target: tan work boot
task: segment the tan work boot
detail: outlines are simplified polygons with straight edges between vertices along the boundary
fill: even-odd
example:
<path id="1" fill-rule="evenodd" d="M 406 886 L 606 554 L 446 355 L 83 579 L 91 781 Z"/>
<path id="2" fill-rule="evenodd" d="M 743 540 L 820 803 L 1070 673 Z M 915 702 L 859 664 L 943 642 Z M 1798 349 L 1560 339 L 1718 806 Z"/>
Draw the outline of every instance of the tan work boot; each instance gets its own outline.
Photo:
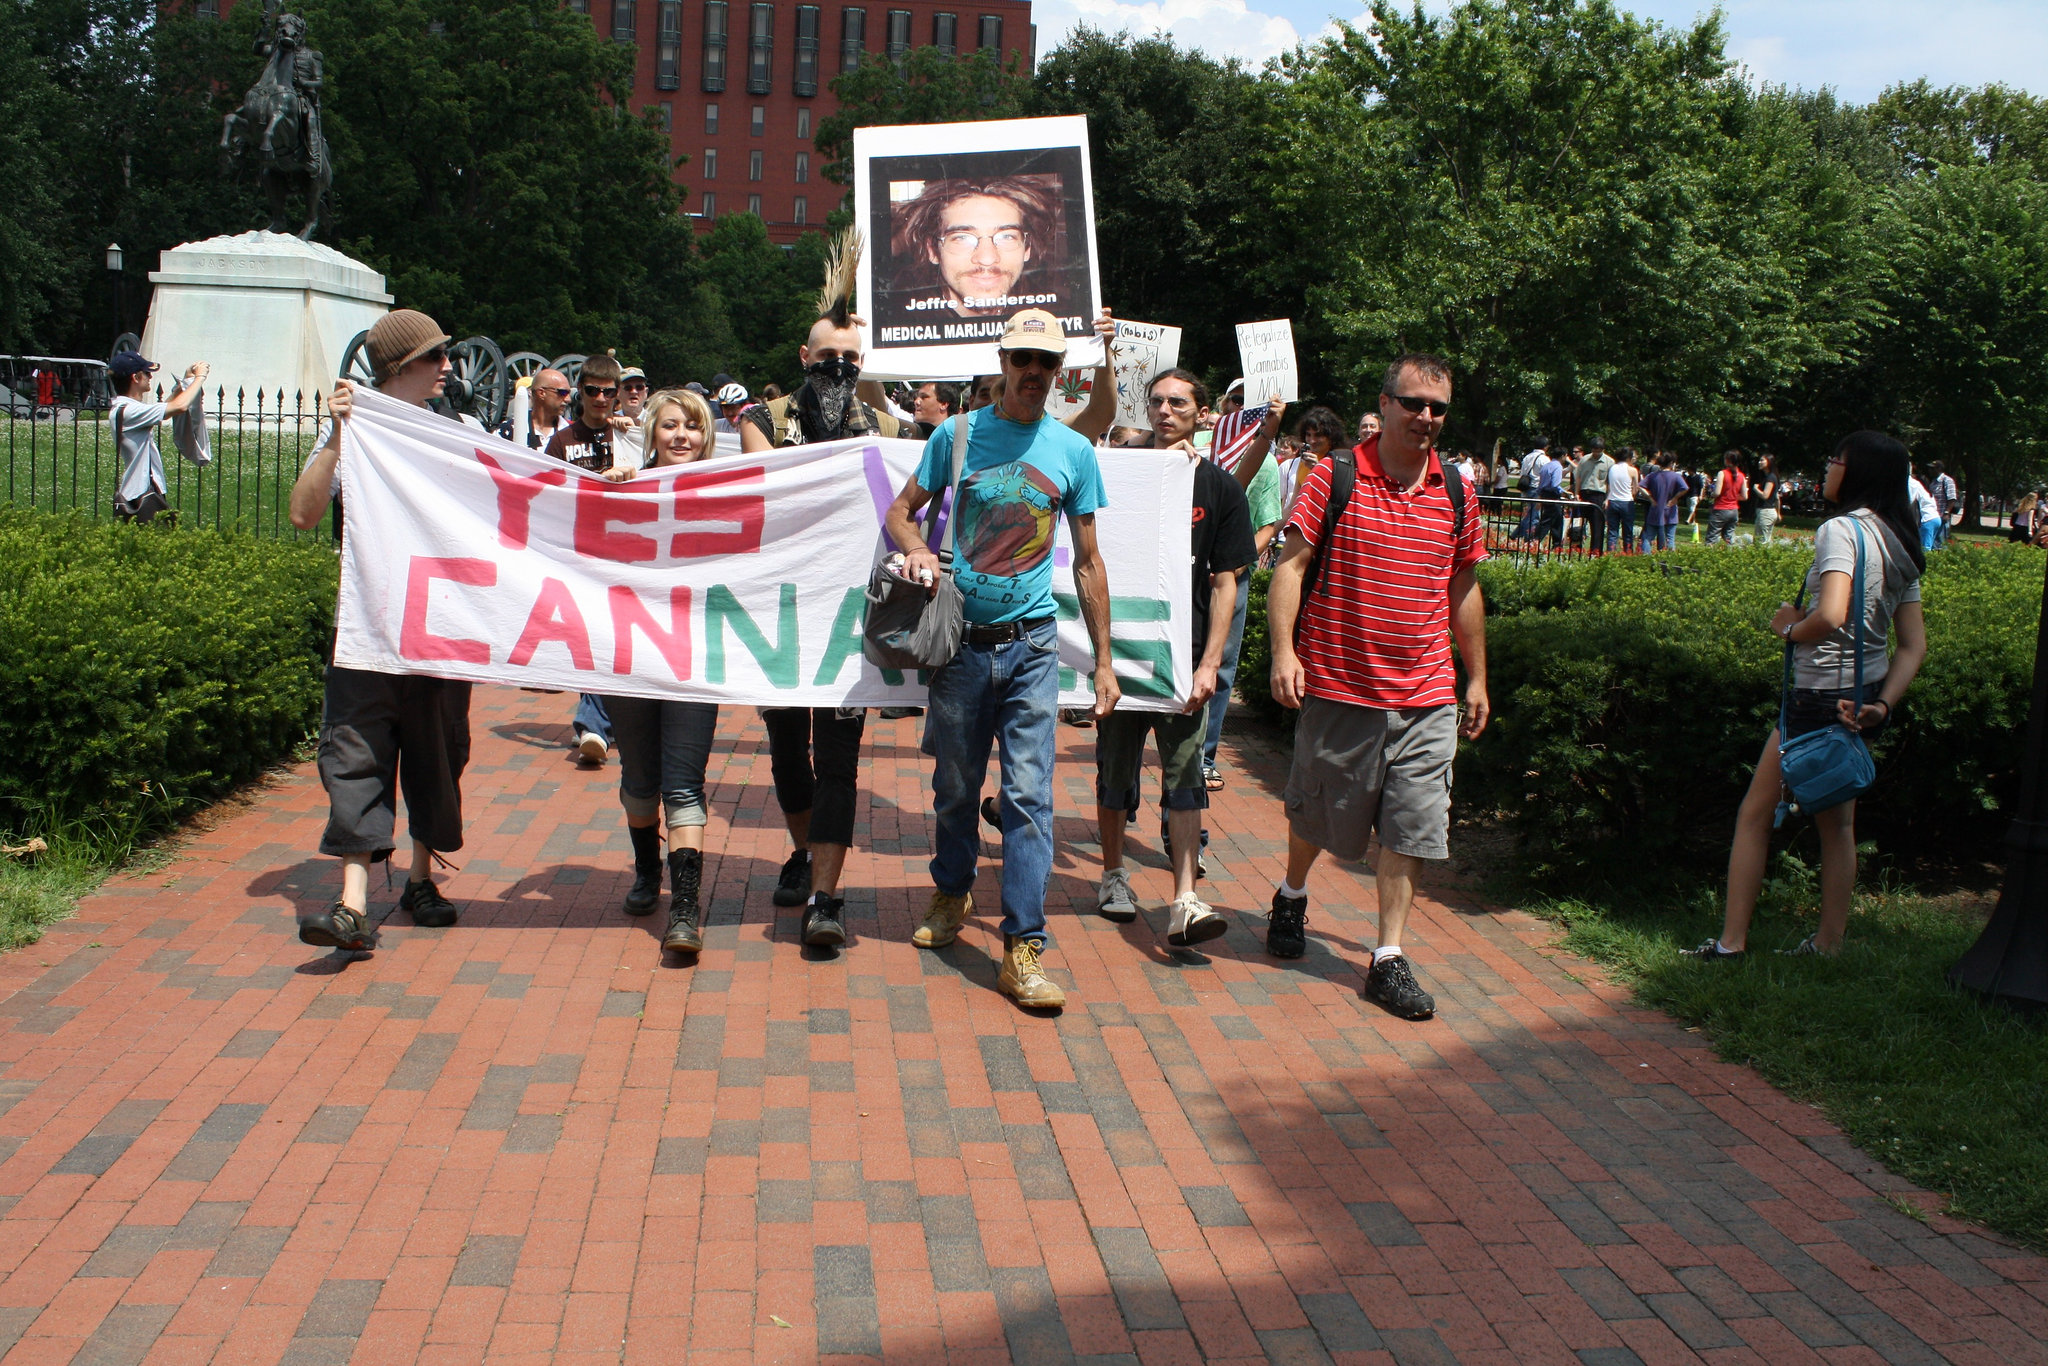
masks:
<path id="1" fill-rule="evenodd" d="M 1040 949 L 1036 941 L 1006 937 L 1004 957 L 997 981 L 998 989 L 1026 1007 L 1039 1008 L 1059 1008 L 1065 1005 L 1065 993 L 1044 973 L 1039 956 Z"/>
<path id="2" fill-rule="evenodd" d="M 963 923 L 971 913 L 973 904 L 971 893 L 950 895 L 934 889 L 923 924 L 913 933 L 912 942 L 915 946 L 927 948 L 942 948 L 954 942 Z"/>

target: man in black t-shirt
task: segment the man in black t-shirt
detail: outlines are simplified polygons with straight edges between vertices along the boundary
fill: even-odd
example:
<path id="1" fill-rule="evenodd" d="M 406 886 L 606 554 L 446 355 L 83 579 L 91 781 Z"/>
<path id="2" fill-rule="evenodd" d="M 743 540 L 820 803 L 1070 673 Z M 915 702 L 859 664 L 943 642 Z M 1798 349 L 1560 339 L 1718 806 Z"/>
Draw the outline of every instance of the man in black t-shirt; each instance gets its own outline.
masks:
<path id="1" fill-rule="evenodd" d="M 546 454 L 601 475 L 615 464 L 614 432 L 611 418 L 618 404 L 622 370 L 614 356 L 602 354 L 591 356 L 582 366 L 577 385 L 583 402 L 578 417 L 549 438 Z"/>
<path id="2" fill-rule="evenodd" d="M 1097 815 L 1104 865 L 1097 910 L 1108 920 L 1128 923 L 1138 912 L 1122 862 L 1127 815 L 1138 807 L 1140 773 L 1146 734 L 1153 734 L 1159 751 L 1175 890 L 1169 921 L 1168 943 L 1181 947 L 1221 936 L 1227 924 L 1194 893 L 1201 836 L 1201 813 L 1209 804 L 1202 763 L 1208 704 L 1217 689 L 1218 672 L 1234 616 L 1239 572 L 1255 558 L 1248 503 L 1238 480 L 1208 460 L 1197 460 L 1191 511 L 1190 565 L 1192 580 L 1190 642 L 1198 654 L 1189 700 L 1181 713 L 1144 712 L 1120 709 L 1099 720 L 1097 732 Z M 1160 376 L 1154 384 L 1187 385 L 1188 381 Z"/>

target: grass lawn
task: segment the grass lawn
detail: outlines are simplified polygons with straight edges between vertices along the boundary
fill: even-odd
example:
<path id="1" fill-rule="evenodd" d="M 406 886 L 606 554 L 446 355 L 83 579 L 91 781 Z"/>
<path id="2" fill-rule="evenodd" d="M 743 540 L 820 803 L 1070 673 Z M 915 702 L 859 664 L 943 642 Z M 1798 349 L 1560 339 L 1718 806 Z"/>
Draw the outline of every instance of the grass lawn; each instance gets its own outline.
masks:
<path id="1" fill-rule="evenodd" d="M 115 867 L 84 844 L 58 839 L 49 851 L 30 860 L 0 856 L 0 951 L 35 943 L 45 926 L 70 916 L 79 898 L 94 890 Z"/>
<path id="2" fill-rule="evenodd" d="M 1646 1003 L 1699 1028 L 1724 1059 L 1749 1064 L 1788 1095 L 1817 1104 L 1859 1146 L 1894 1172 L 1946 1197 L 1952 1214 L 1982 1222 L 2038 1250 L 2048 1251 L 2048 1015 L 2021 1015 L 1949 987 L 1943 976 L 1976 938 L 1993 898 L 1969 892 L 1934 899 L 1891 887 L 1860 895 L 1843 952 L 1835 959 L 1781 957 L 1771 951 L 1791 946 L 1817 925 L 1816 871 L 1782 857 L 1751 936 L 1751 955 L 1740 963 L 1707 965 L 1677 955 L 1720 929 L 1719 888 L 1705 887 L 1652 904 L 1624 891 L 1578 899 L 1513 898 L 1564 927 L 1563 947 L 1606 965 Z"/>

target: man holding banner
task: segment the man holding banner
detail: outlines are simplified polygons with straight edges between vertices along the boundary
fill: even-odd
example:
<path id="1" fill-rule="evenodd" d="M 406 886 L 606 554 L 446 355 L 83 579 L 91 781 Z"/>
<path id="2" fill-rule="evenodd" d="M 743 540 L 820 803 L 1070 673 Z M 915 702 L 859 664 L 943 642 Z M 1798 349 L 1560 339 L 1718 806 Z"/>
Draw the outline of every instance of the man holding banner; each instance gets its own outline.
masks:
<path id="1" fill-rule="evenodd" d="M 1064 992 L 1043 971 L 1044 901 L 1052 864 L 1052 781 L 1059 685 L 1056 607 L 1051 591 L 1056 520 L 1064 513 L 1073 536 L 1073 580 L 1094 650 L 1094 715 L 1113 712 L 1121 691 L 1112 667 L 1107 575 L 1096 540 L 1094 513 L 1107 502 L 1094 448 L 1044 411 L 1068 345 L 1057 317 L 1031 308 L 1008 319 L 999 342 L 1005 391 L 997 404 L 948 422 L 928 441 L 922 463 L 888 509 L 887 532 L 907 553 L 906 574 L 935 583 L 942 566 L 917 529 L 918 510 L 953 482 L 954 442 L 964 438 L 960 481 L 954 493 L 955 579 L 963 595 L 966 627 L 957 657 L 930 677 L 926 752 L 934 757 L 935 854 L 930 866 L 935 888 L 914 944 L 935 949 L 952 943 L 970 912 L 979 846 L 979 806 L 991 745 L 1001 742 L 1002 922 L 1005 950 L 997 988 L 1029 1008 L 1064 1006 Z"/>
<path id="2" fill-rule="evenodd" d="M 326 671 L 317 767 L 331 807 L 319 852 L 343 858 L 342 894 L 330 908 L 298 924 L 299 939 L 306 944 L 359 951 L 374 947 L 376 933 L 367 916 L 369 865 L 389 858 L 394 848 L 396 796 L 402 782 L 413 844 L 410 873 L 400 904 L 421 927 L 452 927 L 458 914 L 432 881 L 432 860 L 463 845 L 460 782 L 470 750 L 468 715 L 472 684 L 447 678 L 367 671 L 331 664 Z M 381 393 L 424 409 L 441 394 L 452 368 L 447 349 L 451 338 L 422 312 L 398 309 L 379 320 L 366 334 L 365 351 Z M 329 399 L 331 421 L 291 492 L 290 519 L 302 531 L 316 526 L 341 490 L 339 464 L 342 435 L 353 409 L 353 386 L 341 379 Z"/>

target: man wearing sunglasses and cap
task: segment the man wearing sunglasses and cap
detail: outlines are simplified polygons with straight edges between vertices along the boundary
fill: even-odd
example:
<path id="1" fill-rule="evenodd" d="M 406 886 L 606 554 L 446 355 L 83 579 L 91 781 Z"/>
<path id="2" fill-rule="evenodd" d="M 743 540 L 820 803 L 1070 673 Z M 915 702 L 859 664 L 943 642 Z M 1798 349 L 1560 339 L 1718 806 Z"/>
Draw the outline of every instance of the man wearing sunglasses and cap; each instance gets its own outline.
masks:
<path id="1" fill-rule="evenodd" d="M 545 453 L 600 476 L 620 463 L 637 469 L 639 457 L 629 448 L 622 451 L 614 420 L 623 381 L 623 369 L 613 355 L 608 353 L 588 356 L 580 370 L 576 386 L 581 405 L 577 415 L 550 438 Z M 581 765 L 603 765 L 611 747 L 612 726 L 601 695 L 581 694 L 572 722 L 573 752 Z"/>
<path id="2" fill-rule="evenodd" d="M 935 584 L 938 573 L 952 572 L 964 599 L 965 632 L 957 656 L 930 676 L 925 751 L 935 759 L 934 805 L 937 822 L 931 903 L 912 943 L 935 949 L 952 943 L 970 912 L 979 846 L 979 809 L 991 746 L 1000 740 L 1003 957 L 997 988 L 1028 1008 L 1060 1008 L 1066 997 L 1040 964 L 1045 941 L 1044 899 L 1052 865 L 1052 777 L 1057 721 L 1059 656 L 1051 581 L 1056 522 L 1064 514 L 1072 533 L 1074 581 L 1094 648 L 1094 716 L 1108 716 L 1121 696 L 1111 665 L 1107 582 L 1093 515 L 1107 501 L 1094 449 L 1086 439 L 1044 412 L 1067 348 L 1060 321 L 1045 310 L 1027 309 L 1008 319 L 999 342 L 1005 391 L 995 404 L 944 423 L 926 444 L 923 459 L 886 514 L 888 534 L 907 552 L 906 574 Z M 954 516 L 954 563 L 942 566 L 915 521 L 921 508 L 952 483 L 954 443 L 967 440 Z"/>
<path id="3" fill-rule="evenodd" d="M 149 395 L 150 378 L 159 367 L 136 352 L 122 352 L 111 358 L 108 369 L 114 393 L 108 419 L 123 459 L 123 472 L 114 503 L 116 517 L 147 523 L 168 506 L 165 471 L 157 437 L 157 429 L 164 420 L 187 412 L 200 399 L 202 383 L 210 370 L 205 362 L 197 362 L 187 369 L 182 386 L 165 402 L 152 402 Z M 195 455 L 194 463 L 205 463 Z"/>
<path id="4" fill-rule="evenodd" d="M 1288 518 L 1286 550 L 1269 587 L 1272 694 L 1284 706 L 1299 707 L 1292 766 L 1283 797 L 1289 830 L 1286 876 L 1272 902 L 1266 950 L 1278 958 L 1304 956 L 1308 872 L 1324 849 L 1347 861 L 1362 861 L 1377 833 L 1378 944 L 1365 980 L 1364 996 L 1402 1019 L 1433 1015 L 1435 1002 L 1416 980 L 1400 945 L 1421 861 L 1446 859 L 1452 766 L 1458 740 L 1476 738 L 1488 722 L 1484 606 L 1475 566 L 1487 557 L 1476 493 L 1434 451 L 1452 397 L 1450 368 L 1437 357 L 1410 353 L 1395 360 L 1385 373 L 1380 401 L 1381 430 L 1345 458 L 1334 453 L 1309 475 Z M 1451 648 L 1453 636 L 1467 674 L 1461 724 Z"/>
<path id="5" fill-rule="evenodd" d="M 299 923 L 299 938 L 306 944 L 359 951 L 375 947 L 375 930 L 367 910 L 370 865 L 390 858 L 394 848 L 396 796 L 403 787 L 412 842 L 411 868 L 399 906 L 424 928 L 453 926 L 458 912 L 432 881 L 433 859 L 463 846 L 460 782 L 470 751 L 470 683 L 418 675 L 392 675 L 328 666 L 317 765 L 331 808 L 319 851 L 343 859 L 342 893 L 331 907 Z M 364 349 L 380 393 L 424 408 L 441 395 L 452 368 L 447 349 L 450 337 L 426 314 L 407 309 L 387 314 L 368 331 Z M 340 514 L 340 439 L 352 413 L 353 385 L 338 379 L 329 401 L 330 417 L 291 493 L 290 520 L 302 531 L 316 527 L 332 502 Z"/>

